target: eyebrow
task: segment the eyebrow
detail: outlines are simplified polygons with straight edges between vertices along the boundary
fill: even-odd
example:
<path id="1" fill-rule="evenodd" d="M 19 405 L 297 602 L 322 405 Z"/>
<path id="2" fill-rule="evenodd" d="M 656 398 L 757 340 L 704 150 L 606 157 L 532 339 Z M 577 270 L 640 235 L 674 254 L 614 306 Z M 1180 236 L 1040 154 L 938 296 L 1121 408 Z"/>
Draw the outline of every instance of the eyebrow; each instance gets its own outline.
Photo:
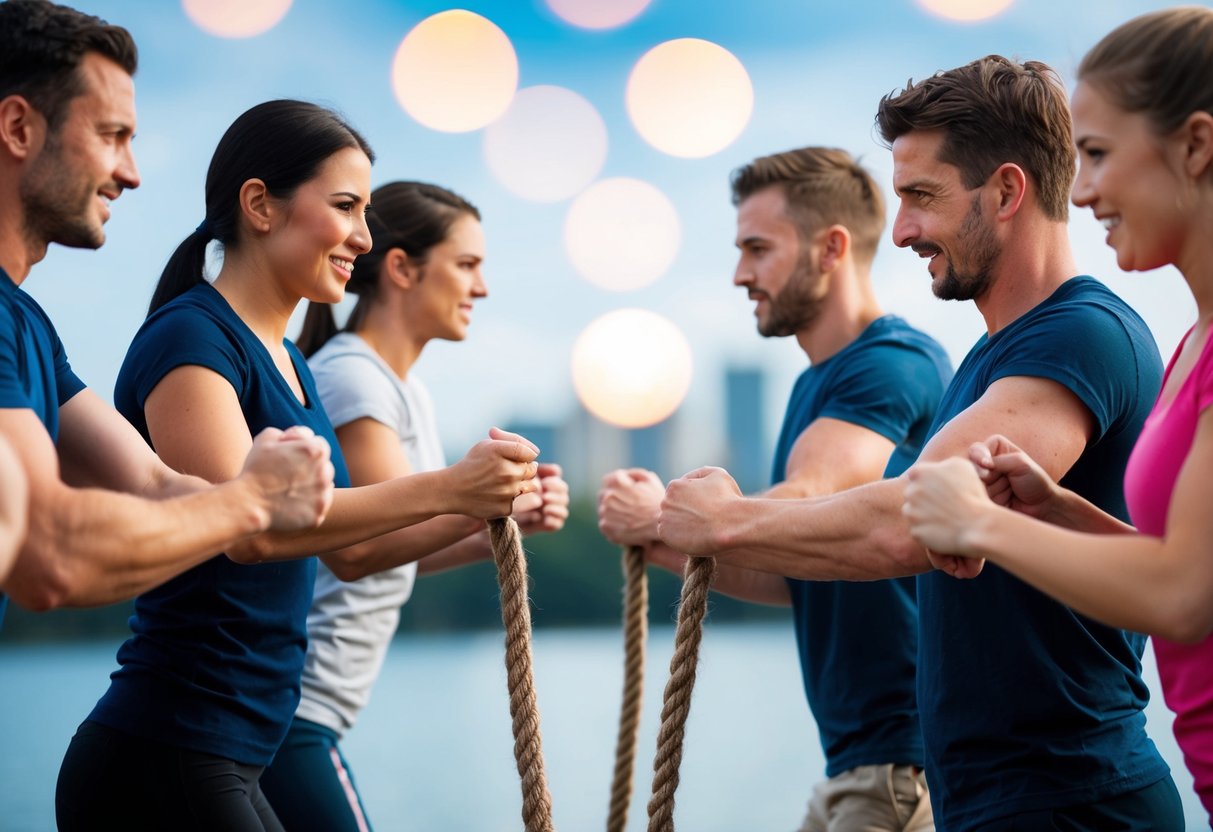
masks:
<path id="1" fill-rule="evenodd" d="M 916 191 L 931 190 L 935 185 L 928 180 L 919 179 L 900 185 L 894 185 L 894 190 L 899 194 L 909 191 Z"/>
<path id="2" fill-rule="evenodd" d="M 734 243 L 738 247 L 742 247 L 755 244 L 764 244 L 768 242 L 768 238 L 763 237 L 759 235 L 752 235 Z"/>
<path id="3" fill-rule="evenodd" d="M 343 192 L 335 192 L 329 195 L 335 197 L 339 196 L 346 197 L 359 202 L 363 200 L 361 196 L 352 192 L 345 191 Z"/>

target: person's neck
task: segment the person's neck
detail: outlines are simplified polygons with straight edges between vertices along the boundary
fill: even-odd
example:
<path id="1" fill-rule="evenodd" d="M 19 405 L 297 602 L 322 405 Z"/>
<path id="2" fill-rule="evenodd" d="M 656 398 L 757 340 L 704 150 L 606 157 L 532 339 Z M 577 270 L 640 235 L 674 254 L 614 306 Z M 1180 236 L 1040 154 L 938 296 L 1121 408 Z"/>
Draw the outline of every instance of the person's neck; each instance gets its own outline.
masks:
<path id="1" fill-rule="evenodd" d="M 1048 222 L 1041 225 L 1034 234 L 1026 234 L 1017 238 L 1014 245 L 1005 246 L 993 268 L 991 284 L 984 294 L 974 300 L 986 323 L 988 336 L 992 336 L 1050 297 L 1060 286 L 1078 274 L 1069 241 L 1067 225 L 1063 222 Z"/>
<path id="2" fill-rule="evenodd" d="M 355 333 L 373 349 L 401 380 L 405 380 L 411 368 L 416 363 L 427 341 L 416 337 L 412 334 L 412 328 L 403 323 L 402 315 L 381 303 L 373 304 Z"/>
<path id="3" fill-rule="evenodd" d="M 812 365 L 822 363 L 858 338 L 869 325 L 884 314 L 876 299 L 867 272 L 840 270 L 828 276 L 830 288 L 822 306 L 812 321 L 796 333 L 796 339 Z"/>
<path id="4" fill-rule="evenodd" d="M 224 298 L 232 309 L 263 343 L 270 349 L 281 348 L 289 321 L 301 298 L 286 292 L 261 264 L 239 256 L 229 260 L 225 258 L 225 263 L 212 285 Z"/>
<path id="5" fill-rule="evenodd" d="M 5 201 L 8 207 L 0 207 L 0 265 L 15 285 L 20 286 L 28 276 L 33 265 L 42 260 L 46 255 L 48 246 L 45 241 L 30 240 L 30 235 L 25 228 L 24 213 L 20 207 L 19 200 L 12 199 Z"/>

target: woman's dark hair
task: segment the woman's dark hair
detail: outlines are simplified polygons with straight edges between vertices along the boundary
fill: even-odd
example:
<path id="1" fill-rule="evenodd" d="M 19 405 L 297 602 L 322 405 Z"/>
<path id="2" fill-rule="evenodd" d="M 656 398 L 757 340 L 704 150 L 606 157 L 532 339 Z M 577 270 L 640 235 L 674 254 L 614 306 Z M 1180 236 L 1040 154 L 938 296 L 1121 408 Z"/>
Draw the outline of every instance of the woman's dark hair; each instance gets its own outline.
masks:
<path id="1" fill-rule="evenodd" d="M 365 139 L 333 111 L 310 103 L 292 100 L 273 100 L 253 107 L 237 118 L 222 137 L 210 162 L 205 185 L 206 215 L 199 227 L 180 244 L 165 266 L 150 303 L 148 314 L 203 281 L 207 245 L 213 238 L 226 248 L 236 247 L 240 212 L 239 193 L 245 182 L 255 178 L 263 181 L 269 194 L 278 199 L 289 200 L 299 186 L 314 177 L 323 163 L 338 151 L 347 148 L 361 149 L 373 163 L 374 154 Z"/>
<path id="2" fill-rule="evenodd" d="M 367 220 L 373 237 L 371 251 L 358 257 L 347 291 L 358 295 L 358 300 L 343 329 L 338 329 L 330 304 L 313 301 L 309 303 L 304 322 L 296 343 L 305 356 L 310 356 L 340 331 L 354 331 L 360 326 L 376 296 L 383 260 L 392 249 L 401 249 L 413 264 L 424 266 L 432 249 L 446 239 L 455 220 L 466 214 L 481 219 L 478 209 L 464 198 L 442 187 L 428 183 L 401 181 L 383 185 L 373 191 Z"/>

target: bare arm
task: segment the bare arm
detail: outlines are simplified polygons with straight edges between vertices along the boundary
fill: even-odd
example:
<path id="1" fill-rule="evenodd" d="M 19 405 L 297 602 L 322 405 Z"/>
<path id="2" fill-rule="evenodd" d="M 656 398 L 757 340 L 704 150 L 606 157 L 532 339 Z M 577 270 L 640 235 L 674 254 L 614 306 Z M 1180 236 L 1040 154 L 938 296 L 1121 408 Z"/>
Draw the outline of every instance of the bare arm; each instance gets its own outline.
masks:
<path id="1" fill-rule="evenodd" d="M 172 499 L 153 500 L 99 488 L 75 488 L 63 482 L 55 446 L 37 416 L 28 409 L 0 409 L 0 431 L 14 450 L 30 486 L 29 534 L 2 589 L 19 604 L 38 611 L 61 606 L 86 606 L 113 603 L 143 592 L 220 552 L 235 541 L 262 531 L 275 522 L 316 524 L 331 498 L 331 472 L 326 445 L 314 439 L 285 440 L 279 431 L 259 437 L 256 457 L 287 465 L 243 470 L 237 462 L 236 479 L 217 489 L 198 481 L 194 491 Z M 157 481 L 173 479 L 155 473 L 160 465 L 142 439 L 119 415 L 88 391 L 81 392 L 60 409 L 60 449 L 71 455 L 87 447 L 87 458 L 73 461 L 73 480 L 94 481 L 129 492 L 142 493 Z M 283 493 L 298 490 L 298 498 L 282 500 Z"/>
<path id="2" fill-rule="evenodd" d="M 501 432 L 498 438 L 479 442 L 461 462 L 443 470 L 415 474 L 359 487 L 336 489 L 331 508 L 320 527 L 304 531 L 263 534 L 252 540 L 247 549 L 227 553 L 243 562 L 286 559 L 336 550 L 445 514 L 464 514 L 482 518 L 508 514 L 516 495 L 533 490 L 535 450 L 521 438 Z M 239 459 L 252 441 L 234 390 L 222 376 L 208 369 L 190 365 L 174 369 L 157 384 L 145 401 L 145 414 L 153 442 L 163 461 L 177 470 L 214 482 L 225 482 L 234 476 Z"/>
<path id="3" fill-rule="evenodd" d="M 662 539 L 677 549 L 696 555 L 715 555 L 722 562 L 803 579 L 867 580 L 915 574 L 932 568 L 926 551 L 911 538 L 902 510 L 905 476 L 854 488 L 830 497 L 791 501 L 742 498 L 731 478 L 720 469 L 702 469 L 670 484 L 663 504 L 659 529 Z M 966 455 L 971 445 L 999 431 L 1032 455 L 1057 480 L 1076 462 L 1093 430 L 1093 416 L 1073 393 L 1056 382 L 1032 377 L 1010 377 L 994 382 L 980 399 L 945 425 L 923 450 L 920 459 L 930 461 Z M 976 574 L 954 559 L 943 566 L 952 574 Z"/>
<path id="4" fill-rule="evenodd" d="M 0 587 L 4 586 L 4 579 L 9 573 L 24 543 L 28 521 L 28 482 L 20 461 L 7 442 L 0 438 Z"/>
<path id="5" fill-rule="evenodd" d="M 906 509 L 916 535 L 940 551 L 985 557 L 1077 611 L 1115 627 L 1156 634 L 1177 641 L 1199 642 L 1213 632 L 1213 516 L 1208 509 L 1208 496 L 1213 486 L 1213 409 L 1206 409 L 1201 415 L 1193 445 L 1179 474 L 1170 502 L 1165 536 L 1161 539 L 1138 534 L 1087 534 L 1047 524 L 990 502 L 973 466 L 957 461 L 926 467 L 911 476 Z M 965 522 L 940 521 L 944 513 Z"/>
<path id="6" fill-rule="evenodd" d="M 814 420 L 798 437 L 788 456 L 785 480 L 768 490 L 764 496 L 771 500 L 787 500 L 832 494 L 841 490 L 880 479 L 895 447 L 894 443 L 870 429 L 831 417 Z M 637 481 L 634 472 L 616 472 L 606 476 L 599 500 L 599 523 L 609 540 L 638 540 L 646 545 L 646 559 L 678 575 L 682 575 L 686 555 L 658 540 L 657 526 L 661 500 L 660 481 L 653 474 L 631 488 L 627 480 Z M 727 595 L 751 602 L 787 606 L 791 601 L 784 577 L 776 573 L 756 570 L 744 564 L 720 559 L 713 588 Z"/>

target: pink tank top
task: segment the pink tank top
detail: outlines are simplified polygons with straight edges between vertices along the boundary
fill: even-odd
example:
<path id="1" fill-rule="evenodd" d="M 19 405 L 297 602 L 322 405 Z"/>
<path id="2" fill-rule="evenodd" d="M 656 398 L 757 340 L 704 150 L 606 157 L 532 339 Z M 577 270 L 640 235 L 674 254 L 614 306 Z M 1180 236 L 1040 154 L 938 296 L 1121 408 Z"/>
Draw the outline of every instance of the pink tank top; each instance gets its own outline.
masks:
<path id="1" fill-rule="evenodd" d="M 1142 534 L 1160 537 L 1165 535 L 1168 510 L 1176 480 L 1193 443 L 1200 413 L 1213 402 L 1213 337 L 1209 338 L 1192 370 L 1169 403 L 1157 402 L 1148 416 L 1125 471 L 1125 496 L 1132 522 Z M 1154 637 L 1153 641 L 1165 703 L 1176 715 L 1174 731 L 1204 806 L 1213 816 L 1213 637 L 1196 644 L 1181 644 Z M 1183 345 L 1182 341 L 1167 369 L 1164 387 Z"/>

